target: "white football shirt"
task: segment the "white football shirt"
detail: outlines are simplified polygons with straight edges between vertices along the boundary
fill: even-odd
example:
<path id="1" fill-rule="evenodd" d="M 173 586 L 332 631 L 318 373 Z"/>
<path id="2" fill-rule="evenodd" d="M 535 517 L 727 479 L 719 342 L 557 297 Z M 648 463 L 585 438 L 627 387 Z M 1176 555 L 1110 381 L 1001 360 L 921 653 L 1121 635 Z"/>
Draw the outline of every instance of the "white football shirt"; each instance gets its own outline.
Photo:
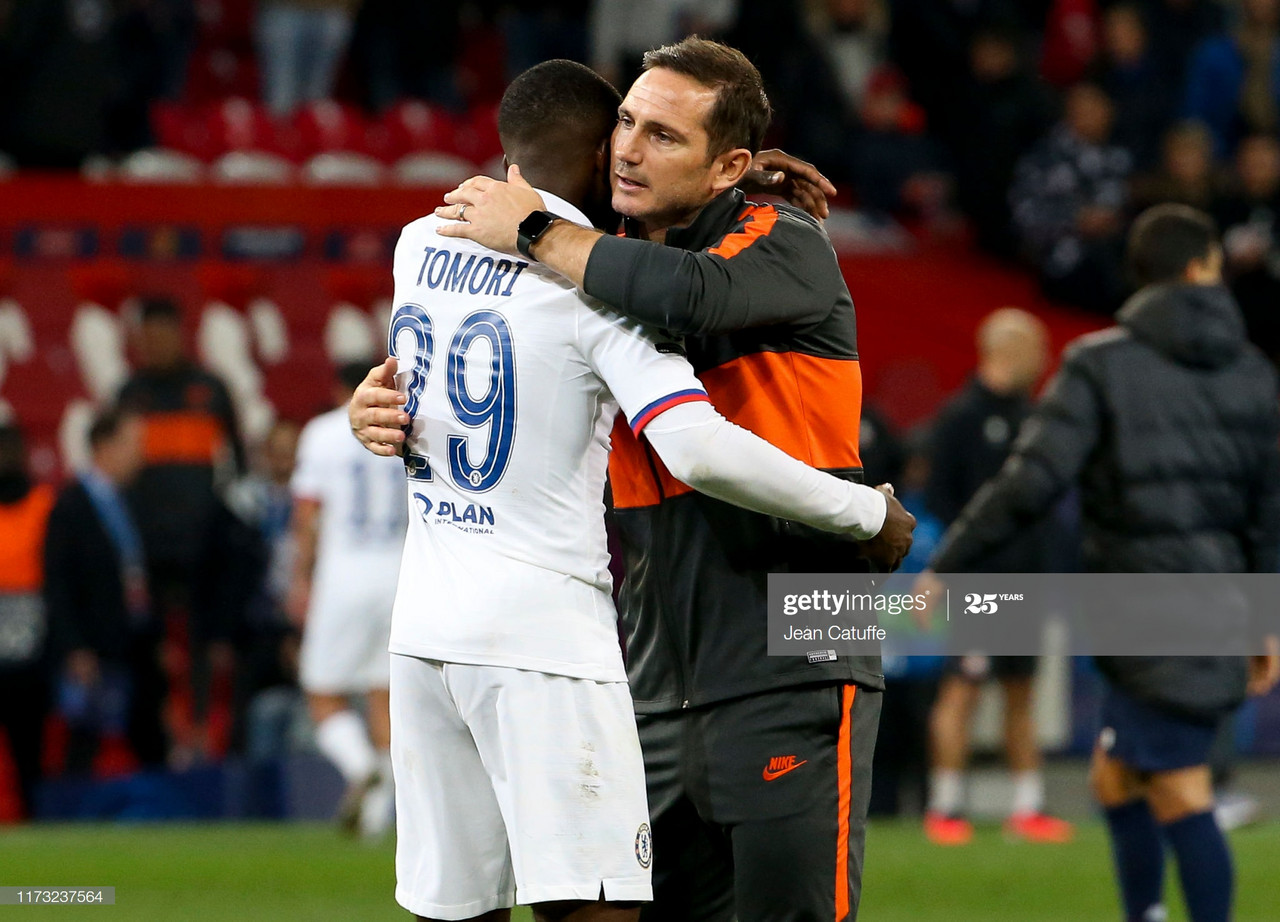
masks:
<path id="1" fill-rule="evenodd" d="M 311 596 L 313 606 L 341 602 L 372 586 L 392 585 L 396 582 L 407 522 L 404 495 L 404 469 L 398 459 L 379 457 L 367 451 L 352 435 L 345 406 L 322 414 L 309 421 L 301 433 L 291 490 L 296 498 L 315 500 L 321 503 L 317 553 Z"/>
<path id="2" fill-rule="evenodd" d="M 560 276 L 531 261 L 494 252 L 467 240 L 437 235 L 441 220 L 431 215 L 405 226 L 396 248 L 390 350 L 399 360 L 398 387 L 409 395 L 406 411 L 413 420 L 407 458 L 410 519 L 393 616 L 390 652 L 443 661 L 505 666 L 601 681 L 625 681 L 608 569 L 603 500 L 610 432 L 619 407 L 637 428 L 673 405 L 708 398 L 688 363 L 654 334 L 594 303 Z M 548 211 L 585 226 L 590 223 L 576 207 L 542 192 Z"/>

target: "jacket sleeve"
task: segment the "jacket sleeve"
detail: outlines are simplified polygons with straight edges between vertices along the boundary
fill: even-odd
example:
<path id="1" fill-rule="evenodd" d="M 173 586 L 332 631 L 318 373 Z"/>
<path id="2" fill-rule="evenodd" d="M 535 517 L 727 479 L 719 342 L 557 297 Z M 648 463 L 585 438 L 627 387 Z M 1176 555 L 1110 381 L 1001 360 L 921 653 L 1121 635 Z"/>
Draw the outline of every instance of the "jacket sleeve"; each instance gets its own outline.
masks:
<path id="1" fill-rule="evenodd" d="M 1252 486 L 1249 505 L 1250 515 L 1246 543 L 1250 571 L 1257 573 L 1275 573 L 1280 566 L 1280 406 L 1277 402 L 1275 376 L 1269 367 L 1265 370 L 1271 382 L 1267 402 L 1268 414 L 1259 427 L 1258 437 L 1263 453 L 1258 475 Z"/>
<path id="2" fill-rule="evenodd" d="M 1038 407 L 1023 425 L 1012 452 L 998 474 L 978 491 L 943 537 L 930 565 L 937 572 L 962 572 L 975 561 L 1001 548 L 1035 523 L 1076 480 L 1100 439 L 1102 412 L 1100 392 L 1079 351 L 1069 353 Z"/>
<path id="3" fill-rule="evenodd" d="M 644 240 L 605 236 L 596 244 L 587 263 L 583 291 L 634 320 L 678 335 L 717 334 L 776 324 L 807 324 L 824 318 L 843 291 L 844 282 L 833 249 L 821 228 L 812 220 L 772 205 L 753 206 L 743 226 L 704 251 L 692 252 Z"/>

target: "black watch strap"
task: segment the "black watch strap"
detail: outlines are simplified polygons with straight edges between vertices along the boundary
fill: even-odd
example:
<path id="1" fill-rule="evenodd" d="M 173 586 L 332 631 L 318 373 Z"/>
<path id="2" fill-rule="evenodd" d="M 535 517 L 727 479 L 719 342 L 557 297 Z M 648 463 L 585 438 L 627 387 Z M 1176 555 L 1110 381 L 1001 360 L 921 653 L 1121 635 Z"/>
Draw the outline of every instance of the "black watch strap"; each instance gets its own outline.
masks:
<path id="1" fill-rule="evenodd" d="M 544 235 L 556 219 L 555 216 L 545 211 L 533 211 L 518 225 L 517 242 L 517 247 L 520 253 L 531 260 L 535 259 L 530 252 L 531 246 Z"/>

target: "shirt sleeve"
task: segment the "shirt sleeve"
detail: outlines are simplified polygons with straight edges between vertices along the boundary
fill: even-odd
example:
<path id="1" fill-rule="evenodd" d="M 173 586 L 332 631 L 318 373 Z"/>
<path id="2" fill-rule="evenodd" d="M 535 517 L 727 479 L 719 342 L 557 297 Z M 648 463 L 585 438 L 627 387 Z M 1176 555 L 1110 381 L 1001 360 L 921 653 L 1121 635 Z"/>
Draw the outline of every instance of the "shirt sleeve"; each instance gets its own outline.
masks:
<path id="1" fill-rule="evenodd" d="M 587 262 L 583 290 L 633 320 L 680 335 L 706 335 L 777 324 L 805 324 L 820 321 L 844 293 L 844 283 L 834 251 L 821 228 L 808 217 L 771 205 L 750 205 L 743 225 L 703 251 L 691 252 L 645 240 L 605 236 L 596 243 Z"/>
<path id="2" fill-rule="evenodd" d="M 672 475 L 705 495 L 763 514 L 784 518 L 824 531 L 866 540 L 879 533 L 887 515 L 887 499 L 878 491 L 861 484 L 849 482 L 810 467 L 757 436 L 725 419 L 709 404 L 703 403 L 674 407 L 655 419 L 645 435 Z"/>
<path id="3" fill-rule="evenodd" d="M 299 440 L 294 472 L 290 484 L 291 493 L 297 498 L 319 500 L 324 496 L 324 486 L 328 477 L 326 462 L 327 453 L 323 450 L 320 427 L 314 421 L 305 426 Z"/>
<path id="4" fill-rule="evenodd" d="M 710 402 L 705 389 L 693 372 L 678 341 L 605 309 L 584 304 L 579 309 L 578 326 L 579 347 L 588 365 L 607 385 L 636 435 L 640 434 L 653 419 L 672 407 L 693 402 Z"/>

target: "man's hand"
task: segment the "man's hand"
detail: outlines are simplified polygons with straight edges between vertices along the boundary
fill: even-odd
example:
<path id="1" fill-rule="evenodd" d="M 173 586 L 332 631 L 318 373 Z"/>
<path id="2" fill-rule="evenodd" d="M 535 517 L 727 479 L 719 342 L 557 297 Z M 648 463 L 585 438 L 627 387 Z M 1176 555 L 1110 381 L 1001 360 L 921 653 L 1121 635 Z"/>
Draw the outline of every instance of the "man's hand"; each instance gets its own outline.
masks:
<path id="1" fill-rule="evenodd" d="M 1247 689 L 1249 696 L 1258 697 L 1266 694 L 1280 681 L 1280 638 L 1273 635 L 1265 638 L 1267 653 L 1249 657 L 1249 679 Z"/>
<path id="2" fill-rule="evenodd" d="M 891 484 L 882 484 L 874 488 L 885 496 L 887 505 L 886 518 L 880 531 L 875 537 L 859 543 L 862 556 L 866 557 L 882 572 L 892 572 L 898 569 L 911 547 L 916 520 L 914 516 L 906 510 L 896 498 Z"/>
<path id="3" fill-rule="evenodd" d="M 774 194 L 782 197 L 791 204 L 804 210 L 821 221 L 829 216 L 828 200 L 835 197 L 836 190 L 833 184 L 811 164 L 776 149 L 760 151 L 753 160 L 748 171 L 737 186 L 747 194 Z"/>
<path id="4" fill-rule="evenodd" d="M 447 205 L 434 209 L 437 216 L 458 221 L 438 228 L 438 233 L 443 236 L 467 238 L 491 249 L 518 255 L 517 234 L 519 225 L 531 212 L 545 210 L 545 203 L 539 194 L 522 178 L 518 165 L 509 166 L 507 183 L 484 176 L 472 177 L 444 196 Z"/>
<path id="5" fill-rule="evenodd" d="M 396 358 L 388 357 L 384 363 L 371 369 L 365 379 L 356 389 L 348 406 L 348 417 L 353 433 L 369 451 L 382 456 L 395 456 L 399 454 L 406 433 L 400 428 L 411 421 L 402 408 L 407 401 L 407 395 L 395 389 L 395 376 L 399 367 Z"/>

